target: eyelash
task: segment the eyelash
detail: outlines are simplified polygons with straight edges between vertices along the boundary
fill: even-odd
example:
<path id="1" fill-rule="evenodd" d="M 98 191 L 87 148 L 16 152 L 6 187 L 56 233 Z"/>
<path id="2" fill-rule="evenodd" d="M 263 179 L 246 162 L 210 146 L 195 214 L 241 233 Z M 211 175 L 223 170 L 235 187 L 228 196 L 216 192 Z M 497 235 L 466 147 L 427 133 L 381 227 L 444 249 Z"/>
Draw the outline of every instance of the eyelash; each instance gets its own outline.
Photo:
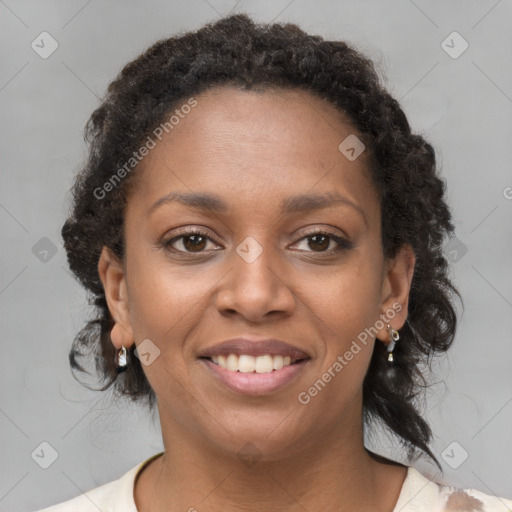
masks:
<path id="1" fill-rule="evenodd" d="M 354 244 L 346 239 L 324 229 L 318 228 L 308 233 L 300 238 L 299 241 L 321 235 L 326 236 L 339 245 L 339 246 L 325 251 L 304 251 L 319 255 L 332 255 L 341 251 L 354 248 Z M 198 228 L 191 228 L 184 231 L 163 242 L 162 246 L 174 253 L 190 255 L 200 255 L 210 252 L 208 251 L 200 251 L 195 253 L 193 252 L 177 250 L 172 247 L 172 244 L 181 239 L 194 235 L 200 236 L 212 242 L 216 243 L 208 233 Z"/>

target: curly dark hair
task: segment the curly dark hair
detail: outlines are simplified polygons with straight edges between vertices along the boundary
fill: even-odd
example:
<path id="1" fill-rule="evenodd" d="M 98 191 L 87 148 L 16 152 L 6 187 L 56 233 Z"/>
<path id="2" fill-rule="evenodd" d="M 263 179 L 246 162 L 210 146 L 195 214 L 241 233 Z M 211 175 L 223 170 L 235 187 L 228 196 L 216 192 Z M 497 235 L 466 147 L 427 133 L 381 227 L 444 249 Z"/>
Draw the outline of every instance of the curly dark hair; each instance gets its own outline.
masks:
<path id="1" fill-rule="evenodd" d="M 453 231 L 450 212 L 444 198 L 445 185 L 438 175 L 434 149 L 421 135 L 413 134 L 399 103 L 382 87 L 372 61 L 344 42 L 332 41 L 305 33 L 295 24 L 256 24 L 244 13 L 223 18 L 196 31 L 159 41 L 125 67 L 110 85 L 103 103 L 95 110 L 86 126 L 86 139 L 90 144 L 89 159 L 74 184 L 72 213 L 63 226 L 62 232 L 70 268 L 88 291 L 96 314 L 76 336 L 69 355 L 72 369 L 88 373 L 79 360 L 94 361 L 95 371 L 101 378 L 101 391 L 111 387 L 113 391 L 147 403 L 152 410 L 156 398 L 132 346 L 128 354 L 130 363 L 127 371 L 118 375 L 114 363 L 114 348 L 109 337 L 113 324 L 97 268 L 102 246 L 109 247 L 122 261 L 124 214 L 129 187 L 134 184 L 135 169 L 120 182 L 113 185 L 107 199 L 98 196 L 98 192 L 162 122 L 185 99 L 217 86 L 231 86 L 246 90 L 280 88 L 304 90 L 329 102 L 349 117 L 367 149 L 372 180 L 380 198 L 381 205 L 383 254 L 391 259 L 406 243 L 414 250 L 416 262 L 410 293 L 408 320 L 400 331 L 400 341 L 395 348 L 393 372 L 389 371 L 384 343 L 376 343 L 363 388 L 364 425 L 379 419 L 396 435 L 411 459 L 424 452 L 442 469 L 429 447 L 433 432 L 420 414 L 417 399 L 425 387 L 424 363 L 430 368 L 433 355 L 447 350 L 453 342 L 457 321 L 453 300 L 460 295 L 448 277 L 448 265 L 443 253 L 443 242 Z"/>

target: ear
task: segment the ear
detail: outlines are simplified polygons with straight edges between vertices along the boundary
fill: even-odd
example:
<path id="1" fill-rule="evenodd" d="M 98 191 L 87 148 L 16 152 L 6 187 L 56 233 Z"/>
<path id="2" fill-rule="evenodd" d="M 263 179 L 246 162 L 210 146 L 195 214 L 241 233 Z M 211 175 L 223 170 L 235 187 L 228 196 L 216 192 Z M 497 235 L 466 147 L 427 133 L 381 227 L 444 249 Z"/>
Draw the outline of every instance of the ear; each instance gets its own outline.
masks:
<path id="1" fill-rule="evenodd" d="M 393 329 L 398 330 L 403 327 L 407 319 L 409 295 L 413 276 L 416 259 L 415 255 L 412 249 L 409 245 L 403 245 L 394 258 L 387 260 L 382 285 L 381 318 L 386 324 L 378 333 L 377 338 L 383 341 L 390 341 L 387 327 L 388 323 Z"/>
<path id="2" fill-rule="evenodd" d="M 126 348 L 130 347 L 134 342 L 133 332 L 131 326 L 128 302 L 128 297 L 125 273 L 122 263 L 116 255 L 108 248 L 104 246 L 101 253 L 98 264 L 98 272 L 104 288 L 106 299 L 110 313 L 114 320 L 115 324 L 111 333 L 111 339 L 114 346 L 118 349 L 122 346 Z"/>

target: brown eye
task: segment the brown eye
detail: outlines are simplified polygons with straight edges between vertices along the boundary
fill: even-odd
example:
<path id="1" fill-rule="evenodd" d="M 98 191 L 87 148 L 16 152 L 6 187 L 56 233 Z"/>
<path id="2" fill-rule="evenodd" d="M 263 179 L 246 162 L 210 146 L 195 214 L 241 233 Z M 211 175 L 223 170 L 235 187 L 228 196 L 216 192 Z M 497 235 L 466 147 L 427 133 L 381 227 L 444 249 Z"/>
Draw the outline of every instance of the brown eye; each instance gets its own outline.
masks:
<path id="1" fill-rule="evenodd" d="M 190 230 L 170 239 L 163 244 L 166 248 L 174 252 L 183 253 L 200 253 L 204 251 L 208 244 L 208 242 L 213 242 L 211 238 L 205 233 L 199 230 Z"/>
<path id="2" fill-rule="evenodd" d="M 183 237 L 183 245 L 186 249 L 192 251 L 190 252 L 200 251 L 205 248 L 206 242 L 206 238 L 200 235 L 194 235 L 196 234 Z"/>
<path id="3" fill-rule="evenodd" d="M 325 235 L 315 235 L 313 236 L 308 237 L 309 242 L 308 246 L 312 249 L 316 251 L 315 247 L 320 249 L 318 250 L 323 251 L 324 251 L 328 249 L 330 244 L 330 237 Z"/>
<path id="4" fill-rule="evenodd" d="M 318 232 L 314 232 L 302 238 L 299 244 L 299 249 L 304 252 L 323 253 L 329 254 L 339 252 L 345 249 L 350 249 L 354 247 L 353 243 L 341 237 L 329 232 L 320 231 Z M 300 245 L 304 245 L 301 249 Z"/>

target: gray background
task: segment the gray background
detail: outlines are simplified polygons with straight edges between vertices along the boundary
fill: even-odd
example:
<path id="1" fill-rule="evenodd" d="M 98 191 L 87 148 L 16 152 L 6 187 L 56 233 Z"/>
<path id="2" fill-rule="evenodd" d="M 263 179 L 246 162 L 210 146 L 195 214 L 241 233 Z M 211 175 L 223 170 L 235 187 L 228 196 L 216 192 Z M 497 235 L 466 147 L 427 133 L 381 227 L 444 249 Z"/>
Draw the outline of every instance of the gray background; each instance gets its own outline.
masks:
<path id="1" fill-rule="evenodd" d="M 230 12 L 248 12 L 258 20 L 295 21 L 308 31 L 328 37 L 349 40 L 376 60 L 379 68 L 387 74 L 387 85 L 401 102 L 414 129 L 424 134 L 435 146 L 447 183 L 458 235 L 449 245 L 454 277 L 465 299 L 465 310 L 453 350 L 438 366 L 425 408 L 435 433 L 433 449 L 445 468 L 443 481 L 512 498 L 512 342 L 511 198 L 512 194 L 512 75 L 510 63 L 512 4 L 509 0 L 455 1 L 307 1 L 302 0 L 244 1 L 201 0 L 185 1 L 28 1 L 0 0 L 0 46 L 2 54 L 0 101 L 2 108 L 0 222 L 2 236 L 0 288 L 1 325 L 0 482 L 0 510 L 17 512 L 47 506 L 114 479 L 145 458 L 161 450 L 158 419 L 150 418 L 145 410 L 84 389 L 70 375 L 67 357 L 71 340 L 90 312 L 83 292 L 68 272 L 59 233 L 66 215 L 73 176 L 86 155 L 81 129 L 107 87 L 122 66 L 158 39 L 200 26 Z M 43 30 L 49 32 L 60 47 L 44 60 L 30 46 Z M 441 42 L 455 30 L 469 43 L 469 48 L 456 59 L 447 54 Z M 393 458 L 401 458 L 391 442 L 371 438 L 368 445 Z M 48 442 L 59 457 L 46 470 L 39 466 L 50 462 L 52 450 L 39 443 Z M 456 53 L 462 48 L 461 40 L 450 38 L 446 42 Z M 424 462 L 415 465 L 431 476 L 436 472 Z"/>

